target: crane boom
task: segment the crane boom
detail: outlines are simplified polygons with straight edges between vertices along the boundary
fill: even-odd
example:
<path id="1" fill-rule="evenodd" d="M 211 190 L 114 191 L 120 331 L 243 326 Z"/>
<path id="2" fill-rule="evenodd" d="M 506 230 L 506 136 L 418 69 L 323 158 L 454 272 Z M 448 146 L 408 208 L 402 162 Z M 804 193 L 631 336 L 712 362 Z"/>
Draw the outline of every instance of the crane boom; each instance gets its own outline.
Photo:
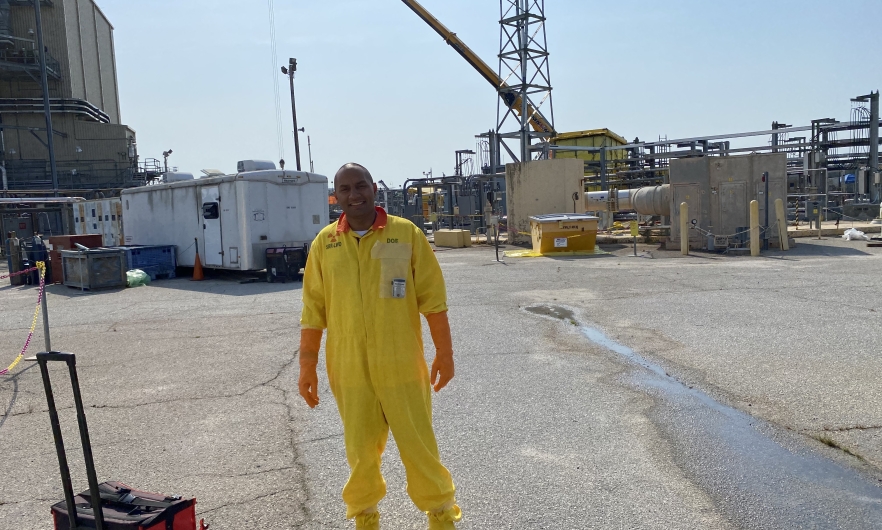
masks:
<path id="1" fill-rule="evenodd" d="M 486 80 L 497 90 L 504 103 L 518 114 L 522 115 L 522 98 L 514 92 L 504 90 L 509 88 L 508 84 L 498 76 L 496 72 L 488 65 L 458 37 L 415 0 L 403 0 L 401 1 L 411 9 L 434 30 Z M 554 129 L 545 117 L 528 103 L 527 110 L 530 117 L 530 124 L 534 131 L 555 134 Z"/>

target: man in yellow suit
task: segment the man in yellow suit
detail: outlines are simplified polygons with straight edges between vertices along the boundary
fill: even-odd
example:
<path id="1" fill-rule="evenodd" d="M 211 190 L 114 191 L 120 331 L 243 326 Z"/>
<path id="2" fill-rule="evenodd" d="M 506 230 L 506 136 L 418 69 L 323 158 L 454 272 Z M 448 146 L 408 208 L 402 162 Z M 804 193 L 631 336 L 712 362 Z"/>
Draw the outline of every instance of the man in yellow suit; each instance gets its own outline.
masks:
<path id="1" fill-rule="evenodd" d="M 417 507 L 428 515 L 429 530 L 453 529 L 462 516 L 454 498 L 455 490 L 451 475 L 441 462 L 432 424 L 431 389 L 439 391 L 454 377 L 454 362 L 442 271 L 424 234 L 410 221 L 387 214 L 374 204 L 377 188 L 369 171 L 359 164 L 345 164 L 334 177 L 335 196 L 343 212 L 339 220 L 320 232 L 311 246 L 304 277 L 301 330 L 299 392 L 310 408 L 319 404 L 316 369 L 323 330 L 327 328 L 326 359 L 329 382 L 343 422 L 346 453 L 351 472 L 342 494 L 347 510 L 347 518 L 356 518 L 356 529 L 379 529 L 378 503 L 386 494 L 386 485 L 380 470 L 381 458 L 391 427 L 406 471 L 408 494 Z M 430 372 L 424 357 L 420 313 L 426 317 L 437 353 Z"/>

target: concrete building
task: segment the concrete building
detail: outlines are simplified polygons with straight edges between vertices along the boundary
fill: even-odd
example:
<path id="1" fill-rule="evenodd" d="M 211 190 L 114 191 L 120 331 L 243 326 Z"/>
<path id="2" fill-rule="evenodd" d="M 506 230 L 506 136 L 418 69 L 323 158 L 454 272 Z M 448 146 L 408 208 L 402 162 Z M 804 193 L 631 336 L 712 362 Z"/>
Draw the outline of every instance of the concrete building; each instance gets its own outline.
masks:
<path id="1" fill-rule="evenodd" d="M 41 9 L 58 175 L 59 188 L 66 191 L 122 188 L 138 184 L 144 179 L 138 168 L 135 132 L 121 121 L 112 25 L 93 0 L 42 0 Z M 0 124 L 2 128 L 0 162 L 6 167 L 9 190 L 47 190 L 52 188 L 36 39 L 35 9 L 31 0 L 0 0 Z"/>
<path id="2" fill-rule="evenodd" d="M 506 164 L 506 192 L 509 242 L 514 243 L 530 240 L 531 229 L 530 216 L 559 213 L 583 213 L 582 204 L 584 169 L 583 159 L 566 158 L 534 161 L 523 164 Z"/>

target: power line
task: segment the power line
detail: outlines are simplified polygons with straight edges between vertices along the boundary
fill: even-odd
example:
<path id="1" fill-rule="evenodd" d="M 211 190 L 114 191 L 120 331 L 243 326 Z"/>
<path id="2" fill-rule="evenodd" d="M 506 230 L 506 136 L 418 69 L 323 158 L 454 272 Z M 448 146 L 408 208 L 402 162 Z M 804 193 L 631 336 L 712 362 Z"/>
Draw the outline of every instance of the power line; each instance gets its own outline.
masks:
<path id="1" fill-rule="evenodd" d="M 274 11 L 274 0 L 267 0 L 268 5 L 271 47 L 271 59 L 272 63 L 271 67 L 273 88 L 274 89 L 275 111 L 276 128 L 278 151 L 279 159 L 284 159 L 283 128 L 281 114 L 280 94 L 277 73 L 278 63 L 277 59 L 276 36 L 276 29 Z"/>

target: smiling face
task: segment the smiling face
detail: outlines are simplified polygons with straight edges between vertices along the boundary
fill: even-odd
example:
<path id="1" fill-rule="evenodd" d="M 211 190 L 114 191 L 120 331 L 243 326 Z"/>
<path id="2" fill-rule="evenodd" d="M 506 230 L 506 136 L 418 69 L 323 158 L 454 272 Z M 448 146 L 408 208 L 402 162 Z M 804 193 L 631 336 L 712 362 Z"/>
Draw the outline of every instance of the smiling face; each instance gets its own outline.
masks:
<path id="1" fill-rule="evenodd" d="M 373 182 L 368 172 L 361 167 L 348 164 L 339 170 L 334 179 L 335 198 L 345 214 L 351 226 L 355 229 L 368 229 L 373 222 L 375 214 L 375 198 L 377 191 L 377 186 Z M 361 227 L 367 221 L 367 227 Z"/>

